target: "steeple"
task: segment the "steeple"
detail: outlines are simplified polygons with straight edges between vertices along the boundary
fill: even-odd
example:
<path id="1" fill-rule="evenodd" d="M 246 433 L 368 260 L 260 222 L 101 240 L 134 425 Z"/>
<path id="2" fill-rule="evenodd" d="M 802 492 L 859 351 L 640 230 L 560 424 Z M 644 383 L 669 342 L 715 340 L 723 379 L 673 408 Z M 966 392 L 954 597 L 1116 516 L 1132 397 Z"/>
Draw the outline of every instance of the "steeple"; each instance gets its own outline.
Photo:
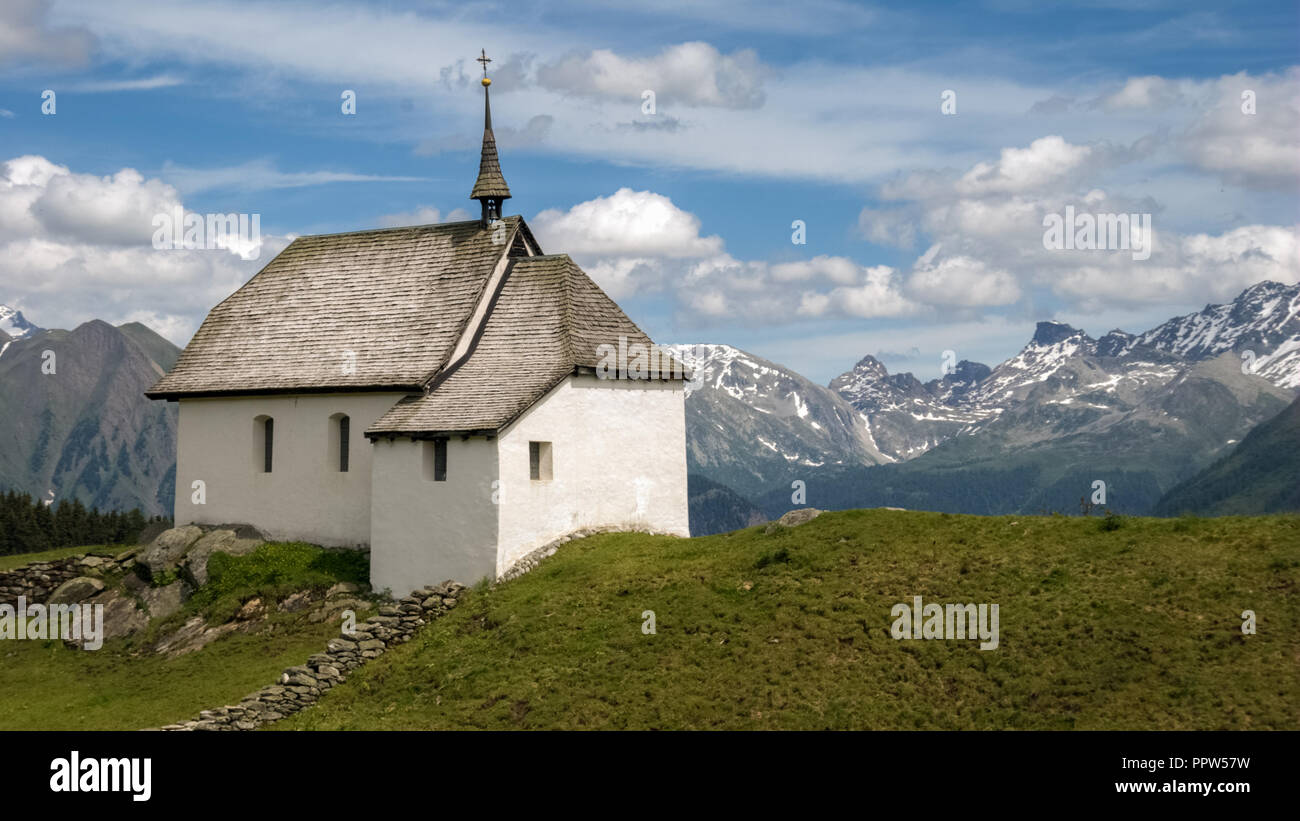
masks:
<path id="1" fill-rule="evenodd" d="M 489 89 L 491 81 L 487 76 L 487 64 L 492 60 L 486 57 L 485 50 L 481 50 L 481 57 L 475 59 L 483 65 L 484 76 L 481 81 L 484 90 L 485 110 L 485 123 L 479 173 L 469 198 L 479 200 L 481 205 L 481 224 L 485 229 L 493 221 L 501 218 L 503 202 L 512 196 L 501 171 L 491 120 Z"/>

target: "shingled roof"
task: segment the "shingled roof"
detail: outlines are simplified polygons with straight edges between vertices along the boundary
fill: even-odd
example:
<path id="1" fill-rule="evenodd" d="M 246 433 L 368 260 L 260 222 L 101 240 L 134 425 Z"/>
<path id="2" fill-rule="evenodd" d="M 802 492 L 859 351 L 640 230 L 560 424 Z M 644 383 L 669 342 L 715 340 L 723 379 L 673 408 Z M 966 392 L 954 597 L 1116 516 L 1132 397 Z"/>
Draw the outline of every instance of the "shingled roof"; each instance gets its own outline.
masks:
<path id="1" fill-rule="evenodd" d="M 471 318 L 498 262 L 512 247 L 518 250 L 520 234 L 537 247 L 521 217 L 506 217 L 507 241 L 473 221 L 297 238 L 254 277 L 210 312 L 173 369 L 145 394 L 151 398 L 175 399 L 188 396 L 355 390 L 422 390 L 445 364 Z"/>
<path id="2" fill-rule="evenodd" d="M 603 359 L 596 351 L 601 344 L 617 346 L 621 335 L 629 344 L 654 344 L 566 254 L 512 259 L 468 357 L 437 376 L 426 395 L 401 400 L 366 431 L 367 436 L 460 434 L 494 432 L 506 426 L 577 368 L 596 368 Z M 678 374 L 685 370 L 678 362 Z"/>

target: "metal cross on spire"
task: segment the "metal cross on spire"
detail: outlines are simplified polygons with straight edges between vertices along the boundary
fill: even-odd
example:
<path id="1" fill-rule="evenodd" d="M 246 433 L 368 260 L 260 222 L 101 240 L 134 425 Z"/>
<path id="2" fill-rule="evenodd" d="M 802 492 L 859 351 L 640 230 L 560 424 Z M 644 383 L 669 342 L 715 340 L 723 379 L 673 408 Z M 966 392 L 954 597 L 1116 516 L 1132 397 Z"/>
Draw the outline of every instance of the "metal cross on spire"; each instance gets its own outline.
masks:
<path id="1" fill-rule="evenodd" d="M 488 65 L 492 60 L 486 56 L 485 49 L 481 49 L 481 56 L 475 59 L 482 64 L 484 77 L 485 79 L 487 76 Z"/>

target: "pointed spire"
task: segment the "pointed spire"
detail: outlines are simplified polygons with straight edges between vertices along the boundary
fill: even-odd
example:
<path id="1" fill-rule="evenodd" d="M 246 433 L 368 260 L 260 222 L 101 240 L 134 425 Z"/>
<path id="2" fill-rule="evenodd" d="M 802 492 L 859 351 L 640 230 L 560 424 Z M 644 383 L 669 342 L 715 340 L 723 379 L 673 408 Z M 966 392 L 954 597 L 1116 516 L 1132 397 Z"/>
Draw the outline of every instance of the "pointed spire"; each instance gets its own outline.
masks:
<path id="1" fill-rule="evenodd" d="M 479 173 L 469 198 L 479 200 L 482 208 L 481 223 L 485 229 L 493 220 L 501 219 L 503 201 L 511 197 L 510 191 L 501 172 L 494 134 L 492 129 L 489 90 L 491 81 L 487 76 L 487 65 L 491 60 L 482 49 L 480 58 L 476 58 L 483 66 L 484 77 L 481 82 L 484 89 L 485 111 L 485 122 Z"/>

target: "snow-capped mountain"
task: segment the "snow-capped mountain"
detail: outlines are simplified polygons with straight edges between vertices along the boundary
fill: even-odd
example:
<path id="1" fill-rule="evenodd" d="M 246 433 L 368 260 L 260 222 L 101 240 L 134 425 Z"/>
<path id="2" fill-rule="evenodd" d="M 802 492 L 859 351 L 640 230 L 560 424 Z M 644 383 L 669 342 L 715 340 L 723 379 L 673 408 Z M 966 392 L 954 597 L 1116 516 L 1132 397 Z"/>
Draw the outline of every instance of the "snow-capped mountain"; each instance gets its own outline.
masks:
<path id="1" fill-rule="evenodd" d="M 989 372 L 988 366 L 962 360 L 954 373 L 923 384 L 910 373 L 890 374 L 881 362 L 869 355 L 859 361 L 852 370 L 833 379 L 828 386 L 857 409 L 872 430 L 876 447 L 891 461 L 901 461 L 916 457 L 948 438 L 989 416 L 993 412 L 963 399 Z"/>
<path id="2" fill-rule="evenodd" d="M 1229 350 L 1240 355 L 1248 351 L 1252 355 L 1244 357 L 1248 370 L 1263 377 L 1278 387 L 1300 389 L 1300 284 L 1287 286 L 1265 280 L 1245 290 L 1232 303 L 1206 306 L 1202 311 L 1173 319 L 1131 340 L 1130 346 L 1143 345 L 1169 352 L 1194 361 L 1213 358 Z"/>
<path id="3" fill-rule="evenodd" d="M 801 474 L 894 463 L 921 489 L 931 486 L 917 478 L 931 470 L 950 471 L 979 464 L 1010 471 L 1019 465 L 1078 501 L 1072 470 L 1109 470 L 1133 487 L 1142 475 L 1141 504 L 1150 505 L 1161 492 L 1230 448 L 1251 428 L 1286 405 L 1300 387 L 1300 287 L 1263 282 L 1247 290 L 1232 303 L 1174 319 L 1140 335 L 1115 330 L 1097 339 L 1063 322 L 1041 321 L 1024 349 L 995 368 L 965 361 L 944 378 L 922 383 L 909 373 L 889 374 L 884 365 L 869 355 L 823 389 L 792 371 L 729 346 L 678 346 L 675 350 L 690 366 L 703 368 L 699 388 L 687 397 L 689 465 L 692 470 L 751 498 L 765 490 L 778 497 Z M 1242 368 L 1244 350 L 1251 350 L 1255 368 Z"/>
<path id="4" fill-rule="evenodd" d="M 830 386 L 869 418 L 882 452 L 899 459 L 914 458 L 956 434 L 974 434 L 1006 412 L 1026 402 L 1102 410 L 1133 406 L 1186 373 L 1193 364 L 1218 358 L 1229 351 L 1242 356 L 1244 371 L 1286 391 L 1300 388 L 1300 285 L 1287 286 L 1263 281 L 1245 291 L 1231 304 L 1207 306 L 1203 311 L 1171 320 L 1138 336 L 1115 329 L 1098 340 L 1062 322 L 1041 321 L 1026 348 L 989 372 L 977 363 L 962 362 L 956 373 L 922 386 L 910 373 L 891 375 L 872 357 L 863 358 L 853 370 L 832 380 Z M 906 426 L 902 413 L 910 415 L 915 422 Z"/>
<path id="5" fill-rule="evenodd" d="M 831 465 L 875 464 L 890 460 L 876 447 L 868 420 L 835 392 L 810 381 L 795 372 L 731 346 L 704 344 L 670 346 L 670 351 L 692 369 L 693 379 L 686 406 L 689 470 L 724 485 L 744 495 L 768 491 L 775 485 L 792 481 L 785 477 Z"/>
<path id="6" fill-rule="evenodd" d="M 0 303 L 0 331 L 10 339 L 17 339 L 25 337 L 42 329 L 28 321 L 21 312 Z"/>

